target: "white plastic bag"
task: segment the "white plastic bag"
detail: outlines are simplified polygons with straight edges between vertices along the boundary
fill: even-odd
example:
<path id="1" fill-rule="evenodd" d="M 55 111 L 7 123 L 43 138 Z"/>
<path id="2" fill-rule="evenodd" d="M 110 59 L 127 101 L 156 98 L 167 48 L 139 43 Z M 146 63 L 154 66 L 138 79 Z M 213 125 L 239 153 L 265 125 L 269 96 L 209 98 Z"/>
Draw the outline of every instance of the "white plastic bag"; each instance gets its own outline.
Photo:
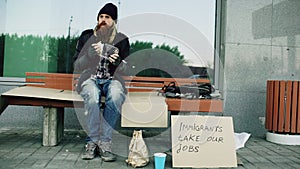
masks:
<path id="1" fill-rule="evenodd" d="M 142 130 L 136 131 L 138 130 L 134 130 L 133 135 L 133 136 L 129 145 L 129 153 L 128 158 L 125 162 L 135 168 L 137 167 L 141 167 L 146 166 L 149 162 L 149 156 L 148 149 L 142 136 Z"/>
<path id="2" fill-rule="evenodd" d="M 245 144 L 251 135 L 251 134 L 243 132 L 241 133 L 234 133 L 236 145 L 236 150 L 237 150 L 245 146 Z"/>

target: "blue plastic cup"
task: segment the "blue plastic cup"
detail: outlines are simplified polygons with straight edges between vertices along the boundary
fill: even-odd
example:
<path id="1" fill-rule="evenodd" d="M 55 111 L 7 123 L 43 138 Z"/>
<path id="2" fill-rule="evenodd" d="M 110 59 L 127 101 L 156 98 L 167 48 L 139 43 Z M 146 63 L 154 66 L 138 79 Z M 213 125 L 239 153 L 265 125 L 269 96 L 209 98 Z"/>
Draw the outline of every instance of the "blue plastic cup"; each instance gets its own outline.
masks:
<path id="1" fill-rule="evenodd" d="M 154 155 L 155 169 L 164 169 L 165 165 L 166 155 L 165 153 L 155 153 Z"/>

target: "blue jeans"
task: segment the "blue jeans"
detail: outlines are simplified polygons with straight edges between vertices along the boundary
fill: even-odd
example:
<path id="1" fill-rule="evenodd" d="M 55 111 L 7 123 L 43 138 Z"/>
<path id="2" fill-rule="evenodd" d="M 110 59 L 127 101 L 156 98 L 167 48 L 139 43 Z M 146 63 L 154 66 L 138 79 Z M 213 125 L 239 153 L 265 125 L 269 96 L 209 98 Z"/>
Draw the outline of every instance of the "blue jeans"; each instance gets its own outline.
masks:
<path id="1" fill-rule="evenodd" d="M 82 83 L 82 90 L 80 93 L 81 97 L 84 99 L 84 103 L 85 109 L 87 113 L 87 131 L 88 137 L 86 141 L 89 142 L 91 141 L 96 142 L 98 141 L 109 142 L 112 140 L 112 133 L 116 123 L 119 117 L 120 117 L 121 107 L 124 102 L 126 95 L 124 90 L 120 82 L 116 80 L 104 79 L 93 79 L 89 78 L 89 79 Z M 101 106 L 101 96 L 105 96 L 105 106 L 102 114 L 100 110 Z"/>

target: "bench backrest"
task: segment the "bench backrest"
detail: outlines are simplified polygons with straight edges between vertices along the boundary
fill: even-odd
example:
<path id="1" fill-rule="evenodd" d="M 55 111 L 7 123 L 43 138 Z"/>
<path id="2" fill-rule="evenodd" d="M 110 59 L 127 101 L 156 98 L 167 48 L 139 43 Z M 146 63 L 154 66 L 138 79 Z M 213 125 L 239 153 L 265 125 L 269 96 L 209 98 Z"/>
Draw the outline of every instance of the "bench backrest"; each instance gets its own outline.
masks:
<path id="1" fill-rule="evenodd" d="M 178 85 L 197 83 L 210 83 L 209 79 L 200 79 L 178 78 L 173 78 L 151 77 L 146 77 L 128 76 L 124 76 L 125 84 L 129 92 L 145 92 L 156 91 L 160 89 L 165 85 L 167 85 L 171 82 L 175 82 L 177 86 Z M 33 72 L 26 72 L 26 85 L 31 86 L 33 86 L 51 88 L 66 90 L 74 90 L 76 86 L 79 75 L 73 74 L 55 73 Z"/>
<path id="2" fill-rule="evenodd" d="M 26 85 L 28 86 L 32 86 L 41 87 L 58 89 L 67 90 L 74 90 L 75 88 L 75 84 L 77 83 L 76 78 L 78 78 L 78 75 L 69 74 L 59 73 L 54 73 L 34 72 L 26 72 Z"/>
<path id="3" fill-rule="evenodd" d="M 165 85 L 167 85 L 171 82 L 175 82 L 177 86 L 178 85 L 197 83 L 208 83 L 210 79 L 200 79 L 178 78 L 171 78 L 149 77 L 124 76 L 126 87 L 129 92 L 156 92 L 160 89 Z M 26 85 L 31 86 L 44 87 L 48 88 L 52 88 L 64 90 L 74 90 L 76 86 L 79 75 L 56 73 L 29 72 L 26 72 Z M 221 112 L 222 114 L 223 109 L 223 105 L 222 100 L 201 100 L 201 105 L 199 100 L 177 99 L 166 99 L 166 103 L 168 104 L 168 110 L 173 111 L 178 111 L 211 112 Z M 69 105 L 64 107 L 72 107 L 73 104 Z"/>
<path id="4" fill-rule="evenodd" d="M 180 85 L 196 83 L 208 83 L 210 82 L 209 79 L 199 79 L 179 78 L 173 78 L 153 77 L 147 77 L 129 76 L 125 76 L 122 78 L 124 78 L 126 86 L 129 92 L 148 92 L 161 89 L 164 85 L 168 85 L 171 82 L 175 82 L 176 85 L 180 86 Z"/>

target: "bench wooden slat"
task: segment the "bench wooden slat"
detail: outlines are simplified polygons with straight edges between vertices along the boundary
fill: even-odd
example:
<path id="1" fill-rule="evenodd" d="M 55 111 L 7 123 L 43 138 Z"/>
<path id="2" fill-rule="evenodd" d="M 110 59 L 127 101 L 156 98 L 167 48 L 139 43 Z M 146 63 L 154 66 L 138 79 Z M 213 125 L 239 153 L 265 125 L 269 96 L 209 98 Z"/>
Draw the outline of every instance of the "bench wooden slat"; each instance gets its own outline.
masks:
<path id="1" fill-rule="evenodd" d="M 56 77 L 69 78 L 73 78 L 74 76 L 74 74 L 57 73 L 53 73 L 41 72 L 26 72 L 26 77 L 31 77 L 29 76 L 36 77 L 40 77 L 38 76 L 43 77 Z"/>
<path id="2" fill-rule="evenodd" d="M 215 112 L 219 113 L 223 112 L 223 101 L 221 100 L 217 100 L 203 99 L 198 100 L 194 99 L 190 100 L 184 99 L 179 99 L 167 98 L 166 101 L 168 108 L 169 111 L 175 111 L 194 112 Z"/>
<path id="3" fill-rule="evenodd" d="M 158 89 L 148 88 L 127 88 L 127 91 L 130 92 L 157 92 Z"/>
<path id="4" fill-rule="evenodd" d="M 43 78 L 31 78 L 27 77 L 26 80 L 27 83 L 45 83 L 45 79 Z"/>
<path id="5" fill-rule="evenodd" d="M 46 77 L 45 82 L 45 86 L 43 87 L 51 88 L 67 90 L 72 90 L 73 88 L 73 82 L 72 78 L 64 77 Z"/>
<path id="6" fill-rule="evenodd" d="M 158 88 L 162 88 L 163 84 L 164 83 L 151 83 L 145 82 L 147 83 L 135 82 L 125 82 L 126 87 L 127 86 L 136 87 L 151 87 Z"/>
<path id="7" fill-rule="evenodd" d="M 147 77 L 129 76 L 125 76 L 123 77 L 125 81 L 130 81 L 135 82 L 133 81 L 144 82 L 149 82 L 156 83 L 160 82 L 166 85 L 167 84 L 171 82 L 175 82 L 177 85 L 180 84 L 200 83 L 210 83 L 210 80 L 208 79 L 197 79 L 179 78 L 172 78 L 154 77 Z"/>

